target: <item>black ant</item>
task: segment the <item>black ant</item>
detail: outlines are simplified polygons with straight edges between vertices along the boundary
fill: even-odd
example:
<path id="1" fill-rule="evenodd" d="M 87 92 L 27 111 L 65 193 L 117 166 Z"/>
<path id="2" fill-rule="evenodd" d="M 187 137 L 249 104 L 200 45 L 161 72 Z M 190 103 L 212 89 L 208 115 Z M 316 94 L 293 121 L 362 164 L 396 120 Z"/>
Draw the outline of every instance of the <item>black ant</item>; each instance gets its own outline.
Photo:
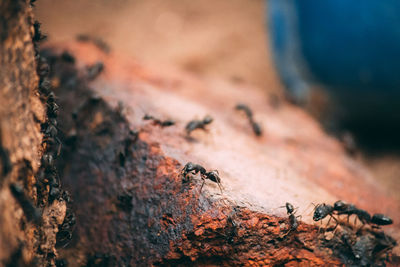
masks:
<path id="1" fill-rule="evenodd" d="M 240 110 L 244 111 L 249 120 L 252 120 L 253 115 L 252 111 L 247 105 L 243 104 L 237 104 L 235 108 L 236 110 Z"/>
<path id="2" fill-rule="evenodd" d="M 253 120 L 253 113 L 249 107 L 247 105 L 243 104 L 237 104 L 235 108 L 236 110 L 240 110 L 244 111 L 250 123 L 254 133 L 257 135 L 255 136 L 261 136 L 262 134 L 261 126 Z"/>
<path id="3" fill-rule="evenodd" d="M 49 154 L 44 154 L 41 159 L 41 166 L 46 169 L 50 168 L 54 166 L 54 159 L 53 155 Z"/>
<path id="4" fill-rule="evenodd" d="M 200 129 L 205 130 L 205 126 L 209 124 L 213 121 L 213 118 L 211 116 L 207 116 L 202 120 L 193 120 L 188 123 L 185 128 L 187 135 L 190 135 L 191 132 L 197 129 Z"/>
<path id="5" fill-rule="evenodd" d="M 47 76 L 49 73 L 50 69 L 46 59 L 44 57 L 40 57 L 38 62 L 37 69 L 38 75 L 42 77 L 45 76 Z"/>
<path id="6" fill-rule="evenodd" d="M 200 191 L 201 192 L 204 185 L 206 179 L 208 179 L 218 184 L 222 194 L 221 180 L 219 176 L 218 170 L 214 170 L 209 172 L 208 173 L 204 167 L 198 164 L 195 164 L 191 162 L 188 162 L 184 167 L 181 172 L 181 173 L 184 178 L 187 178 L 188 174 L 191 173 L 195 174 L 200 173 L 203 182 L 201 186 Z"/>
<path id="7" fill-rule="evenodd" d="M 143 118 L 143 120 L 152 120 L 154 125 L 158 125 L 162 127 L 168 127 L 173 125 L 176 123 L 172 120 L 168 120 L 162 121 L 161 120 L 156 118 L 153 116 L 146 114 Z"/>
<path id="8" fill-rule="evenodd" d="M 288 231 L 284 236 L 287 236 L 291 231 L 295 231 L 298 227 L 298 222 L 297 218 L 301 218 L 301 215 L 295 216 L 295 214 L 297 210 L 297 208 L 293 208 L 295 207 L 291 204 L 292 203 L 286 202 L 285 206 L 282 206 L 282 208 L 285 207 L 289 216 L 288 218 L 289 218 L 290 229 Z"/>
<path id="9" fill-rule="evenodd" d="M 67 208 L 66 214 L 63 222 L 59 227 L 56 237 L 56 247 L 66 247 L 69 243 L 72 238 L 72 232 L 74 231 L 74 227 L 76 223 L 75 215 L 74 214 L 71 210 L 72 209 Z M 64 193 L 66 193 L 65 190 Z"/>
<path id="10" fill-rule="evenodd" d="M 371 221 L 371 216 L 367 211 L 357 208 L 355 205 L 346 203 L 341 200 L 339 200 L 335 202 L 333 207 L 336 212 L 337 215 L 342 215 L 344 214 L 348 216 L 347 218 L 348 222 L 351 215 L 356 215 L 358 219 L 362 222 L 362 224 L 370 223 Z"/>
<path id="11" fill-rule="evenodd" d="M 89 80 L 93 80 L 102 72 L 104 68 L 104 64 L 101 62 L 96 62 L 96 63 L 92 65 L 87 67 L 87 77 Z"/>
<path id="12" fill-rule="evenodd" d="M 42 131 L 44 134 L 44 138 L 43 142 L 49 146 L 52 147 L 56 145 L 57 143 L 57 156 L 60 154 L 61 150 L 61 146 L 62 144 L 60 140 L 57 136 L 58 131 L 57 122 L 54 118 L 50 118 L 48 122 L 42 125 Z"/>
<path id="13" fill-rule="evenodd" d="M 334 228 L 334 229 L 337 227 L 338 223 L 337 219 L 333 216 L 334 208 L 334 207 L 328 204 L 322 203 L 323 204 L 318 204 L 314 209 L 313 220 L 315 221 L 319 221 L 323 219 L 327 216 L 328 216 L 329 214 L 330 218 L 327 224 L 327 226 L 332 218 L 336 221 L 336 225 Z"/>
<path id="14" fill-rule="evenodd" d="M 41 24 L 37 21 L 35 21 L 33 25 L 34 27 L 34 33 L 33 38 L 32 38 L 34 42 L 39 42 L 46 39 L 47 37 L 46 35 L 42 34 L 41 30 L 40 29 Z"/>
<path id="15" fill-rule="evenodd" d="M 208 179 L 214 182 L 218 185 L 221 192 L 222 194 L 222 191 L 221 180 L 219 176 L 219 172 L 216 170 L 211 171 L 204 174 L 206 175 L 202 175 L 203 182 L 201 186 L 200 191 L 201 192 L 206 179 Z"/>
<path id="16" fill-rule="evenodd" d="M 45 78 L 40 82 L 39 87 L 40 92 L 47 96 L 48 95 L 50 94 L 51 90 L 51 83 L 49 79 L 47 78 Z"/>
<path id="17" fill-rule="evenodd" d="M 202 166 L 198 164 L 195 164 L 191 162 L 188 162 L 184 167 L 181 172 L 181 173 L 185 179 L 189 173 L 193 173 L 196 174 L 200 172 L 201 175 L 205 175 L 206 173 L 206 169 Z"/>

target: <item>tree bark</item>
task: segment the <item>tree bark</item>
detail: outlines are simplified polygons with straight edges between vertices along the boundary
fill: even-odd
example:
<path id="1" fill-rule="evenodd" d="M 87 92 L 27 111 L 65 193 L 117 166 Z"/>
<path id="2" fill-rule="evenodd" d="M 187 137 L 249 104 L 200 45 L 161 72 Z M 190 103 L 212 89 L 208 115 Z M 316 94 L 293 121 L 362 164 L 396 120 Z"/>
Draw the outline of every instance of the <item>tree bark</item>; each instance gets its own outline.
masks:
<path id="1" fill-rule="evenodd" d="M 63 224 L 66 208 L 66 201 L 61 197 L 49 199 L 49 192 L 51 188 L 62 190 L 57 187 L 48 183 L 48 172 L 43 164 L 43 155 L 57 157 L 53 149 L 43 133 L 43 127 L 49 124 L 48 109 L 48 87 L 46 93 L 38 85 L 46 78 L 45 63 L 40 57 L 37 50 L 39 43 L 44 37 L 40 32 L 40 25 L 34 22 L 30 1 L 12 0 L 0 1 L 0 141 L 0 266 L 29 266 L 33 265 L 46 266 L 55 264 L 57 253 L 55 249 L 56 237 L 59 226 Z M 58 181 L 57 173 L 52 173 L 52 179 Z M 39 177 L 44 179 L 39 182 Z"/>

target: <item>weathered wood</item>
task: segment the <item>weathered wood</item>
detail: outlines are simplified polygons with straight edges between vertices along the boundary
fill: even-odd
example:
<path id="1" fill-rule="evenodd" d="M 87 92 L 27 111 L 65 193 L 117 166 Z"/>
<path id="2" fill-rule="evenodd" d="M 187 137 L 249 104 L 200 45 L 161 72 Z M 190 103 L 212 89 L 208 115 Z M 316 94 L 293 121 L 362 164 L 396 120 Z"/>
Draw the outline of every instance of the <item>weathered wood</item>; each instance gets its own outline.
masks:
<path id="1" fill-rule="evenodd" d="M 364 167 L 346 155 L 340 143 L 325 134 L 315 121 L 301 110 L 284 102 L 274 106 L 264 93 L 252 87 L 215 80 L 203 81 L 178 71 L 147 67 L 128 61 L 117 55 L 97 52 L 91 44 L 53 45 L 59 54 L 67 48 L 76 58 L 75 65 L 49 53 L 54 69 L 52 76 L 53 84 L 60 84 L 56 91 L 60 98 L 62 127 L 64 134 L 62 180 L 71 191 L 76 202 L 77 230 L 70 245 L 61 252 L 72 266 L 103 264 L 111 266 L 144 265 L 264 265 L 342 265 L 337 257 L 344 256 L 321 246 L 316 226 L 311 225 L 311 203 L 332 203 L 339 198 L 348 201 L 372 213 L 379 212 L 390 215 L 396 223 L 386 231 L 398 239 L 400 216 L 399 203 L 390 198 Z M 200 193 L 202 182 L 198 175 L 185 182 L 180 173 L 184 164 L 190 161 L 201 164 L 208 170 L 218 169 L 224 186 L 222 194 L 215 183 L 208 180 Z M 254 135 L 246 119 L 233 109 L 238 102 L 245 102 L 253 108 L 255 121 L 261 122 L 265 133 L 259 139 Z M 298 229 L 286 235 L 289 226 L 285 209 L 278 208 L 288 202 L 300 207 L 297 214 L 304 215 Z M 186 123 L 193 118 L 201 119 L 209 113 L 214 119 L 206 131 L 195 131 L 188 139 L 184 129 Z M 105 72 L 88 87 L 84 67 L 99 61 L 104 61 Z M 174 126 L 163 128 L 143 119 L 146 113 L 161 119 L 172 119 L 177 122 Z"/>

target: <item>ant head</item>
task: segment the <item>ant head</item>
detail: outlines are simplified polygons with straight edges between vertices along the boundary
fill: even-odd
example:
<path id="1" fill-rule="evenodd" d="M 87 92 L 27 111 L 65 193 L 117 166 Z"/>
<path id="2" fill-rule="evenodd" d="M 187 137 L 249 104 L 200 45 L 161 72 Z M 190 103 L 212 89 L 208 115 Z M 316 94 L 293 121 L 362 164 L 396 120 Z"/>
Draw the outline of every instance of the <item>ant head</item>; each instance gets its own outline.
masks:
<path id="1" fill-rule="evenodd" d="M 149 115 L 150 114 L 145 114 L 143 118 L 143 120 L 149 120 L 153 119 L 153 116 Z"/>
<path id="2" fill-rule="evenodd" d="M 208 124 L 212 122 L 213 120 L 214 119 L 210 116 L 208 115 L 203 119 L 203 123 L 206 124 Z"/>
<path id="3" fill-rule="evenodd" d="M 194 164 L 192 162 L 188 162 L 188 164 L 187 162 L 182 170 L 183 174 L 184 172 L 188 172 L 192 170 L 193 170 Z"/>
<path id="4" fill-rule="evenodd" d="M 217 170 L 214 170 L 207 173 L 207 178 L 214 182 L 219 183 L 220 183 L 221 180 L 220 179 L 219 174 Z"/>
<path id="5" fill-rule="evenodd" d="M 287 202 L 286 202 L 285 206 L 287 210 L 288 215 L 289 214 L 293 213 L 294 209 L 293 205 L 291 203 Z"/>

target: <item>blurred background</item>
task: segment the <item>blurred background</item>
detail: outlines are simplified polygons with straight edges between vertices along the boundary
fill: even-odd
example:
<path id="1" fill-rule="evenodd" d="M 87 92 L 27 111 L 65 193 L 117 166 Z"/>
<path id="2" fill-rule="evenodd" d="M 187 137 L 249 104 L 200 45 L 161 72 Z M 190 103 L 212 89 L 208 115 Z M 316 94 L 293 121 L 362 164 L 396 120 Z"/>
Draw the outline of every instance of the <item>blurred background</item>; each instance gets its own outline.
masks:
<path id="1" fill-rule="evenodd" d="M 357 160 L 364 161 L 379 180 L 392 189 L 393 194 L 399 198 L 400 185 L 397 181 L 400 165 L 399 149 L 400 117 L 400 77 L 397 73 L 400 67 L 400 2 L 396 0 L 379 1 L 373 0 L 304 0 L 300 1 L 278 0 L 119 0 L 72 0 L 66 1 L 42 0 L 37 3 L 36 14 L 51 41 L 71 41 L 80 33 L 103 39 L 116 52 L 132 58 L 140 62 L 182 69 L 207 79 L 217 78 L 229 80 L 235 83 L 249 83 L 279 98 L 285 97 L 292 102 L 302 106 L 322 123 L 326 130 L 340 139 L 344 136 L 345 143 L 350 147 L 353 139 L 361 152 L 352 153 Z"/>

